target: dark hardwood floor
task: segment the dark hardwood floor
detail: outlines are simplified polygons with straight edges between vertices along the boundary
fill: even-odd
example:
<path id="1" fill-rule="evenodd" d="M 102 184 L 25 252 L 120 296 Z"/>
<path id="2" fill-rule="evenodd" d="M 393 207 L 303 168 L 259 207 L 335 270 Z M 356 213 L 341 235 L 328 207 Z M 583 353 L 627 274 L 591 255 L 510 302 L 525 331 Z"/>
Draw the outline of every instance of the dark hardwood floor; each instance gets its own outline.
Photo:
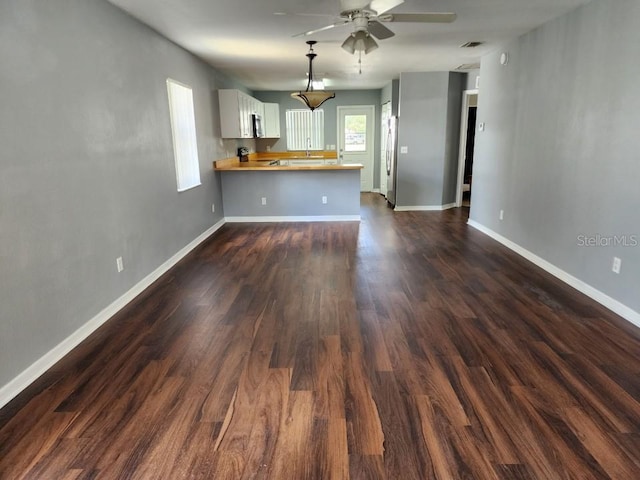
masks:
<path id="1" fill-rule="evenodd" d="M 0 479 L 63 479 L 327 479 L 601 479 L 630 480 L 640 478 L 640 331 L 465 224 L 468 211 L 392 213 L 378 194 L 363 195 L 362 223 L 228 224 L 0 412 Z"/>

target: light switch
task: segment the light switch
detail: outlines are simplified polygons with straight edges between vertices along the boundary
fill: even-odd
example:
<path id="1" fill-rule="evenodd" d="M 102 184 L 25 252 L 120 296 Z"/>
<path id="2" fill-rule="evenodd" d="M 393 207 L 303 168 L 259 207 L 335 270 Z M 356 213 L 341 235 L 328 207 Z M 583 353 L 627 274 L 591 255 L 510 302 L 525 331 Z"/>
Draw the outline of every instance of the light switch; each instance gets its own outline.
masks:
<path id="1" fill-rule="evenodd" d="M 407 154 L 408 152 L 408 146 L 401 146 L 400 149 L 400 153 L 403 154 Z"/>
<path id="2" fill-rule="evenodd" d="M 483 132 L 485 129 L 485 124 L 484 122 L 480 122 L 478 127 L 479 131 Z"/>

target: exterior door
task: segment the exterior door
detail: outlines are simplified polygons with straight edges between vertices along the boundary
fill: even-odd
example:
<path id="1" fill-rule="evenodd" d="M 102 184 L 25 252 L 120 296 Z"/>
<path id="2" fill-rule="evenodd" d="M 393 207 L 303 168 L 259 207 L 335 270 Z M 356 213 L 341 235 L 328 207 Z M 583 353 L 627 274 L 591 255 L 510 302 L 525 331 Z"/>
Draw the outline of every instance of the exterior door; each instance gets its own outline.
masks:
<path id="1" fill-rule="evenodd" d="M 368 192 L 373 190 L 374 168 L 374 128 L 375 106 L 338 106 L 338 154 L 341 163 L 360 163 L 364 167 L 361 171 L 361 191 Z"/>

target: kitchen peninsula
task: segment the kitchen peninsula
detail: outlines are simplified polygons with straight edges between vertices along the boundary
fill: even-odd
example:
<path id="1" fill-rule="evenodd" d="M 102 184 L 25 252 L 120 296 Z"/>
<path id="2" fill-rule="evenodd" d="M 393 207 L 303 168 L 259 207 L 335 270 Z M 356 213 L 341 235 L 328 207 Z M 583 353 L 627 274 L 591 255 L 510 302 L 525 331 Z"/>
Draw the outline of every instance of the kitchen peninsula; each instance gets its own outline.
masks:
<path id="1" fill-rule="evenodd" d="M 226 220 L 230 222 L 322 221 L 360 221 L 360 176 L 361 164 L 339 164 L 334 152 L 324 152 L 319 155 L 306 156 L 304 152 L 266 152 L 250 154 L 247 162 L 240 162 L 237 157 L 221 160 L 214 162 L 214 170 L 221 172 L 223 202 Z"/>

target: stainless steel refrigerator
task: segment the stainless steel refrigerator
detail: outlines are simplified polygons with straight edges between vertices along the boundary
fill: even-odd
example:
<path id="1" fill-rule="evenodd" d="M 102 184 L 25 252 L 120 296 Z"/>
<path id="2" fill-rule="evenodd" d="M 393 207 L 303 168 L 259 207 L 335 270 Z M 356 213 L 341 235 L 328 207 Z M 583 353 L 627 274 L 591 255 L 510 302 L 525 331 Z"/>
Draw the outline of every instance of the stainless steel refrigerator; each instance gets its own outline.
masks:
<path id="1" fill-rule="evenodd" d="M 392 116 L 388 118 L 387 127 L 387 133 L 386 152 L 387 193 L 386 197 L 388 202 L 394 207 L 396 203 L 397 187 L 397 139 L 398 117 Z"/>

